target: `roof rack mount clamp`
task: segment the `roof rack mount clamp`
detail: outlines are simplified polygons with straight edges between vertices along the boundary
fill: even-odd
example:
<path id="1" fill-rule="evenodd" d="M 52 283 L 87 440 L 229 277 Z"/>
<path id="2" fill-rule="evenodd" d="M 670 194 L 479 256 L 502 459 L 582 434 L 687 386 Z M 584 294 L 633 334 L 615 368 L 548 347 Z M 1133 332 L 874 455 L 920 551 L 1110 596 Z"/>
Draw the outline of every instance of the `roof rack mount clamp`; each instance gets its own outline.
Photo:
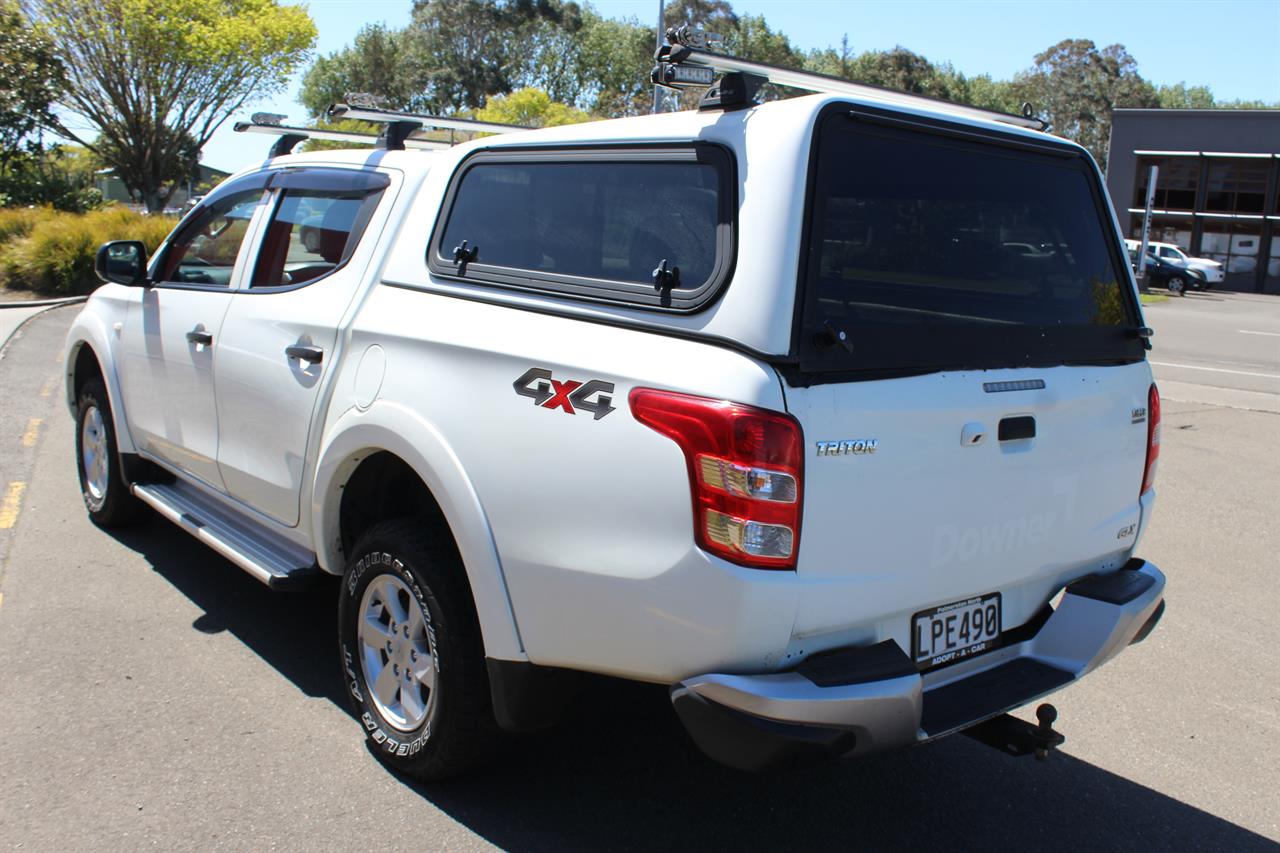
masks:
<path id="1" fill-rule="evenodd" d="M 295 146 L 308 138 L 306 135 L 294 133 L 282 133 L 273 144 L 269 151 L 268 158 L 274 158 L 289 155 Z"/>
<path id="2" fill-rule="evenodd" d="M 724 75 L 709 88 L 699 100 L 698 111 L 721 110 L 726 112 L 756 106 L 755 96 L 761 86 L 768 81 L 762 77 L 742 72 L 733 72 Z"/>
<path id="3" fill-rule="evenodd" d="M 382 133 L 378 136 L 377 147 L 383 149 L 391 151 L 404 150 L 406 140 L 415 132 L 423 128 L 422 122 L 413 120 L 395 120 L 387 123 Z"/>

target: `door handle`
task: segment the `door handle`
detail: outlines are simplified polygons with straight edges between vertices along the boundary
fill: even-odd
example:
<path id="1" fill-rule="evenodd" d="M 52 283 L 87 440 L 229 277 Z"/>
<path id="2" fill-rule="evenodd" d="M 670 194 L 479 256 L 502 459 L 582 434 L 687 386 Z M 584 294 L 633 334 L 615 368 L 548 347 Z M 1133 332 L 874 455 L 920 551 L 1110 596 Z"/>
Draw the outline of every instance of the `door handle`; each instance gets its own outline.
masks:
<path id="1" fill-rule="evenodd" d="M 1034 417 L 1030 416 L 1005 417 L 998 423 L 998 438 L 1001 442 L 1034 438 L 1036 434 L 1036 423 Z"/>
<path id="2" fill-rule="evenodd" d="M 213 335 L 197 328 L 186 333 L 186 338 L 188 342 L 198 345 L 210 346 L 213 342 Z"/>
<path id="3" fill-rule="evenodd" d="M 311 345 L 293 345 L 286 347 L 285 352 L 289 358 L 296 358 L 314 364 L 320 363 L 323 358 L 323 349 L 319 347 Z"/>

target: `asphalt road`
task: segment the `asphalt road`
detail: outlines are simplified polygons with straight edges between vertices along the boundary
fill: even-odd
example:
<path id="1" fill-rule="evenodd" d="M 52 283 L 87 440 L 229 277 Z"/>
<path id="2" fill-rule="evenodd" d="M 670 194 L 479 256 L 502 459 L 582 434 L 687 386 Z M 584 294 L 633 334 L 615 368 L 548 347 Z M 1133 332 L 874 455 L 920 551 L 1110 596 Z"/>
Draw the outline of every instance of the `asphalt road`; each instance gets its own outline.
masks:
<path id="1" fill-rule="evenodd" d="M 436 786 L 414 785 L 384 770 L 367 751 L 344 704 L 334 656 L 335 587 L 289 595 L 272 592 L 158 518 L 125 533 L 107 534 L 88 523 L 79 498 L 72 458 L 72 427 L 57 387 L 57 353 L 76 307 L 41 314 L 0 355 L 0 577 L 0 846 L 27 849 L 488 849 L 850 849 L 1276 850 L 1280 834 L 1280 620 L 1276 619 L 1280 414 L 1195 403 L 1167 402 L 1157 512 L 1140 552 L 1169 574 L 1167 617 L 1150 639 L 1055 698 L 1067 746 L 1047 763 L 1011 759 L 960 736 L 908 751 L 775 776 L 746 776 L 711 765 L 687 742 L 660 689 L 606 683 L 557 730 L 514 743 L 506 762 L 474 777 Z M 1178 324 L 1200 308 L 1179 302 L 1150 313 L 1166 352 L 1216 365 L 1237 355 L 1181 340 Z"/>
<path id="2" fill-rule="evenodd" d="M 1155 330 L 1151 359 L 1164 396 L 1171 399 L 1204 402 L 1280 413 L 1280 299 L 1269 296 L 1210 293 L 1171 299 L 1145 308 L 1147 322 Z"/>

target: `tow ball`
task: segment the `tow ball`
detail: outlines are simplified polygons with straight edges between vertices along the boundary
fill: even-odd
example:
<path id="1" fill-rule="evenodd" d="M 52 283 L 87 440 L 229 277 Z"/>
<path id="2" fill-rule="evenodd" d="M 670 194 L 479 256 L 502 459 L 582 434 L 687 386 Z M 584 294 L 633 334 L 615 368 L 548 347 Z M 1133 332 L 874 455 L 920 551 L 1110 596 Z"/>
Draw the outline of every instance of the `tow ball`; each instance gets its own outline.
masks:
<path id="1" fill-rule="evenodd" d="M 1046 703 L 1036 708 L 1037 726 L 1006 713 L 964 730 L 964 734 L 982 743 L 995 748 L 1008 755 L 1019 757 L 1033 754 L 1038 761 L 1046 761 L 1051 751 L 1065 742 L 1065 736 L 1052 728 L 1059 714 L 1054 706 Z"/>

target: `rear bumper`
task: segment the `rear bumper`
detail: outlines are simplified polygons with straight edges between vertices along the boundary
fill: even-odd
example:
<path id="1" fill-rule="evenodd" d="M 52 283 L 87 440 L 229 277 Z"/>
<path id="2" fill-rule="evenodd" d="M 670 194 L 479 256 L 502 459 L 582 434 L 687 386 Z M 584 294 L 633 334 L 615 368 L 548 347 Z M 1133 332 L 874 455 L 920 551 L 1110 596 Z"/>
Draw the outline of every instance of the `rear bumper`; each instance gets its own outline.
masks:
<path id="1" fill-rule="evenodd" d="M 1129 645 L 1145 638 L 1163 613 L 1164 575 L 1153 565 L 1136 558 L 1114 573 L 1087 577 L 1068 586 L 1061 601 L 1033 635 L 1014 631 L 1020 639 L 993 651 L 923 675 L 895 642 L 838 650 L 810 658 L 793 671 L 758 675 L 707 674 L 686 679 L 672 688 L 671 697 L 677 713 L 695 741 L 713 759 L 741 769 L 760 769 L 835 755 L 859 755 L 934 739 L 973 725 L 1044 696 L 1093 670 Z"/>

